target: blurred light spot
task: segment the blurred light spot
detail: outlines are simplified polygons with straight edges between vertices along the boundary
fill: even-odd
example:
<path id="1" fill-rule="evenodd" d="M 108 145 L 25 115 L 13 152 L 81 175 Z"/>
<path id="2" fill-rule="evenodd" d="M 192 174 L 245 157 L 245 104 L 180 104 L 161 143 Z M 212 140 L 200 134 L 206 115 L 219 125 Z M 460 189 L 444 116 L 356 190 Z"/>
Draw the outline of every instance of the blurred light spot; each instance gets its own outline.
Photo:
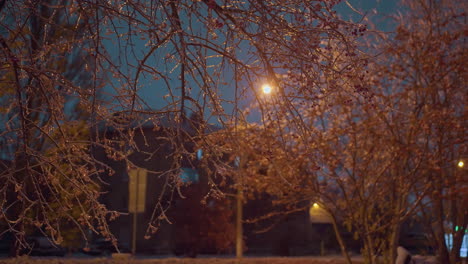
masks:
<path id="1" fill-rule="evenodd" d="M 272 88 L 269 84 L 265 84 L 262 86 L 262 90 L 264 94 L 270 94 L 272 92 Z"/>

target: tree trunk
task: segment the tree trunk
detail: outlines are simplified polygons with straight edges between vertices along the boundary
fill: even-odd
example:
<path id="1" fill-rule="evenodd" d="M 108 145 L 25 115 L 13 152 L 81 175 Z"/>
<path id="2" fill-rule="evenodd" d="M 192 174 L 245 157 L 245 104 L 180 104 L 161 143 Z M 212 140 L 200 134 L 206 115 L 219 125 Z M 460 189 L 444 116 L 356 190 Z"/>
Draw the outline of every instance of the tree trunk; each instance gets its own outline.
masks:
<path id="1" fill-rule="evenodd" d="M 396 251 L 397 246 L 398 248 L 399 237 L 400 239 L 400 234 L 401 222 L 399 222 L 393 226 L 392 230 L 392 234 L 390 234 L 390 239 L 388 247 L 388 254 L 387 263 L 391 264 L 394 263 L 395 260 L 397 256 Z"/>
<path id="2" fill-rule="evenodd" d="M 330 214 L 332 221 L 333 226 L 336 238 L 340 246 L 341 251 L 346 260 L 348 264 L 352 264 L 352 262 L 347 250 L 346 244 L 345 243 L 341 236 L 340 232 L 339 232 L 336 220 L 334 216 L 335 215 Z"/>

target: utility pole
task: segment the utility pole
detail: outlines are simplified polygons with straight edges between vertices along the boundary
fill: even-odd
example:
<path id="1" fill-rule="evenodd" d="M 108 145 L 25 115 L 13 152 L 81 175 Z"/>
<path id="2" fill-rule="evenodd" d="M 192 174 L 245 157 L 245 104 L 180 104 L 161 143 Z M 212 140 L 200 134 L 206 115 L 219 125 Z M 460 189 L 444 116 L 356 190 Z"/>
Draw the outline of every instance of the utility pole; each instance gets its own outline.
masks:
<path id="1" fill-rule="evenodd" d="M 243 151 L 241 147 L 240 150 L 239 155 L 236 160 L 238 171 L 237 180 L 236 213 L 236 257 L 240 259 L 243 257 L 243 222 L 242 224 L 243 218 L 243 202 L 244 198 L 243 191 L 243 175 L 244 171 L 243 170 L 245 159 L 245 154 L 241 152 Z"/>
<path id="2" fill-rule="evenodd" d="M 239 183 L 237 190 L 237 200 L 236 227 L 236 257 L 238 258 L 242 258 L 243 256 L 243 227 L 242 223 L 243 213 L 243 192 L 241 182 Z"/>

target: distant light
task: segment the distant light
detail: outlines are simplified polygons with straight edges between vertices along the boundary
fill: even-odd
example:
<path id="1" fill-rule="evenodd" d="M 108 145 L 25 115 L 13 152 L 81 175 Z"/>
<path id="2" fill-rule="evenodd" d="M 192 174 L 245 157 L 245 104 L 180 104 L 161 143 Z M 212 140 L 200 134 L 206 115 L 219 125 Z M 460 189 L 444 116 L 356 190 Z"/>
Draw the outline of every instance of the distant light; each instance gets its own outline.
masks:
<path id="1" fill-rule="evenodd" d="M 272 88 L 269 84 L 265 84 L 262 86 L 262 90 L 264 94 L 270 94 L 272 92 Z"/>
<path id="2" fill-rule="evenodd" d="M 309 215 L 311 223 L 320 223 L 325 224 L 333 223 L 333 219 L 330 213 L 329 213 L 324 209 L 326 208 L 321 207 L 319 203 L 313 203 L 309 210 Z"/>
<path id="3" fill-rule="evenodd" d="M 235 166 L 238 167 L 240 166 L 240 157 L 238 156 L 236 156 L 234 162 Z"/>
<path id="4" fill-rule="evenodd" d="M 459 168 L 463 168 L 464 166 L 464 162 L 463 161 L 459 161 L 457 165 L 458 165 Z"/>
<path id="5" fill-rule="evenodd" d="M 192 168 L 183 167 L 182 166 L 181 171 L 179 176 L 183 183 L 195 183 L 199 181 L 199 175 L 197 170 Z"/>

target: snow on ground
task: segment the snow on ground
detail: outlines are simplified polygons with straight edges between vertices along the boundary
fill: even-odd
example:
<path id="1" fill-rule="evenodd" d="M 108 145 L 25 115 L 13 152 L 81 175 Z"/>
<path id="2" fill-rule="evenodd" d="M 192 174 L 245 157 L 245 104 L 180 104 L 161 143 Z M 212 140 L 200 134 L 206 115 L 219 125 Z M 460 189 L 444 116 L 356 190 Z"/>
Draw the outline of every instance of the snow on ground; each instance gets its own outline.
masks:
<path id="1" fill-rule="evenodd" d="M 214 257 L 204 258 L 174 258 L 154 259 L 150 258 L 142 259 L 125 258 L 121 257 L 110 258 L 57 258 L 23 257 L 12 259 L 0 259 L 0 264 L 26 264 L 30 263 L 35 264 L 115 264 L 181 264 L 344 264 L 347 262 L 341 257 L 337 256 L 335 257 L 247 257 L 239 261 L 234 258 L 218 258 Z M 363 263 L 362 258 L 353 258 L 353 263 L 359 264 Z"/>
<path id="2" fill-rule="evenodd" d="M 47 257 L 29 257 L 25 256 L 17 258 L 9 258 L 0 259 L 0 264 L 26 264 L 30 263 L 35 264 L 128 264 L 214 264 L 346 264 L 345 258 L 338 256 L 314 257 L 246 257 L 239 261 L 235 258 L 231 257 L 210 257 L 204 256 L 197 258 L 180 258 L 170 257 L 152 256 L 132 258 L 133 257 L 125 256 L 105 257 L 92 258 L 90 257 L 67 257 L 63 258 Z M 415 264 L 437 264 L 436 260 L 434 256 L 425 256 L 415 255 L 413 258 Z M 352 258 L 353 264 L 364 264 L 363 257 L 356 256 Z"/>
<path id="3" fill-rule="evenodd" d="M 436 260 L 435 256 L 428 256 L 414 255 L 412 258 L 415 264 L 437 264 L 437 260 Z"/>

